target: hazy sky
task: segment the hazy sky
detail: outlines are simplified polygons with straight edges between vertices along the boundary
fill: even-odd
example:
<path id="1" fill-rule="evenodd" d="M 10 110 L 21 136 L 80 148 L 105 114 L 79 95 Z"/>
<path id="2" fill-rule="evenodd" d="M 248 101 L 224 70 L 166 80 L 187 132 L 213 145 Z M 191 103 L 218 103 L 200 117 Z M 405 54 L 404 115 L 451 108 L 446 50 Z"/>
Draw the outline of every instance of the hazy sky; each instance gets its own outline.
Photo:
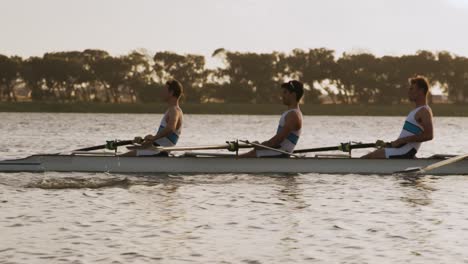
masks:
<path id="1" fill-rule="evenodd" d="M 433 51 L 446 50 L 468 57 L 468 0 L 270 0 L 0 0 L 0 53 L 25 56 L 40 55 L 48 51 L 81 50 L 88 48 L 106 49 L 113 54 L 124 54 L 134 49 L 145 48 L 152 52 L 163 50 L 209 55 L 217 48 L 223 47 L 230 50 L 263 52 L 276 51 L 288 51 L 294 48 L 310 48 L 325 47 L 337 50 L 339 54 L 344 51 L 369 51 L 378 55 L 412 53 L 422 48 Z"/>

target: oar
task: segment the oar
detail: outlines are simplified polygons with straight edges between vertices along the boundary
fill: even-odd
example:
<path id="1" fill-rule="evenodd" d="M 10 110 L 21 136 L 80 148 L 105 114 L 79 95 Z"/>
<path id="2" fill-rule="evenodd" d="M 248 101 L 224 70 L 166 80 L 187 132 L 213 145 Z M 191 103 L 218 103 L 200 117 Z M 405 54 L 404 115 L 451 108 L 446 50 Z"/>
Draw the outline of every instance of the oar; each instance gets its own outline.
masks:
<path id="1" fill-rule="evenodd" d="M 468 154 L 465 154 L 461 155 L 446 159 L 429 165 L 425 167 L 408 168 L 402 171 L 398 171 L 393 173 L 396 174 L 404 174 L 409 173 L 414 174 L 412 173 L 419 174 L 424 174 L 429 171 L 445 166 L 452 164 L 465 159 L 468 158 Z"/>
<path id="2" fill-rule="evenodd" d="M 76 151 L 90 151 L 102 149 L 106 149 L 114 150 L 119 146 L 121 146 L 133 144 L 133 140 L 126 140 L 120 141 L 114 140 L 116 141 L 107 141 L 107 143 L 102 145 L 98 145 L 96 146 L 79 149 L 75 150 Z"/>
<path id="3" fill-rule="evenodd" d="M 240 148 L 251 148 L 252 146 L 250 145 L 238 144 L 235 142 L 228 142 L 228 143 L 221 145 L 209 145 L 203 146 L 181 147 L 168 147 L 154 146 L 150 148 L 150 149 L 158 151 L 170 152 L 171 151 L 182 151 L 203 150 L 223 150 L 236 151 Z"/>
<path id="4" fill-rule="evenodd" d="M 239 142 L 242 142 L 248 144 L 252 146 L 254 146 L 262 148 L 273 151 L 287 155 L 297 157 L 301 157 L 298 155 L 296 155 L 292 153 L 278 149 L 273 148 L 256 143 L 252 142 L 250 142 L 247 140 L 239 140 Z"/>
<path id="5" fill-rule="evenodd" d="M 218 153 L 200 152 L 185 152 L 183 155 L 183 156 L 188 157 L 201 157 L 199 156 L 206 157 L 236 157 L 236 154 L 228 153 Z"/>
<path id="6" fill-rule="evenodd" d="M 389 143 L 386 143 L 380 140 L 379 140 L 375 143 L 362 143 L 356 144 L 346 143 L 342 143 L 338 146 L 326 147 L 317 148 L 305 149 L 295 150 L 294 153 L 305 153 L 316 152 L 335 151 L 339 151 L 348 152 L 354 149 L 377 148 L 379 148 L 383 147 L 388 146 Z"/>

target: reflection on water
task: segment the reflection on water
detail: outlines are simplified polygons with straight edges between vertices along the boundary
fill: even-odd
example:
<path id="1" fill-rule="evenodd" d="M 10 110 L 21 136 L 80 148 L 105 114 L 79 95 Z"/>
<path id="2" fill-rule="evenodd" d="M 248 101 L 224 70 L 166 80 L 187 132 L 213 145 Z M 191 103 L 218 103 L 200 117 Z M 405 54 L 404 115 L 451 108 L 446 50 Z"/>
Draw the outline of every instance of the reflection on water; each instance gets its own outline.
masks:
<path id="1" fill-rule="evenodd" d="M 423 206 L 428 205 L 432 202 L 430 197 L 432 192 L 437 190 L 425 183 L 428 177 L 416 176 L 402 176 L 400 184 L 402 187 L 401 191 L 405 194 L 402 198 L 402 201 L 404 201 L 415 206 Z"/>
<path id="2" fill-rule="evenodd" d="M 0 173 L 0 263 L 168 263 L 380 263 L 466 263 L 468 243 L 468 178 L 463 176 L 407 178 L 392 176 L 328 175 L 306 174 L 282 175 L 252 175 L 236 174 L 214 175 L 140 175 L 48 172 L 44 173 Z M 0 141 L 0 157 L 19 157 L 38 152 L 57 152 L 101 143 L 104 138 L 130 138 L 136 133 L 148 131 L 147 124 L 161 117 L 153 115 L 58 115 L 0 114 L 7 124 L 0 128 L 0 135 L 10 137 L 9 141 Z M 306 117 L 305 133 L 300 142 L 301 148 L 335 144 L 337 140 L 344 142 L 351 140 L 372 141 L 376 137 L 389 140 L 387 133 L 398 134 L 401 118 L 378 118 L 382 131 L 376 131 L 377 135 L 365 135 L 361 132 L 375 130 L 373 118 Z M 239 133 L 247 133 L 243 138 L 264 139 L 267 127 L 274 131 L 278 117 L 203 116 L 189 116 L 181 141 L 183 145 L 221 142 L 239 137 Z M 450 140 L 438 140 L 423 147 L 421 155 L 462 152 L 468 146 L 460 146 L 462 130 L 468 129 L 468 122 L 458 119 L 436 119 L 437 136 L 451 135 Z"/>

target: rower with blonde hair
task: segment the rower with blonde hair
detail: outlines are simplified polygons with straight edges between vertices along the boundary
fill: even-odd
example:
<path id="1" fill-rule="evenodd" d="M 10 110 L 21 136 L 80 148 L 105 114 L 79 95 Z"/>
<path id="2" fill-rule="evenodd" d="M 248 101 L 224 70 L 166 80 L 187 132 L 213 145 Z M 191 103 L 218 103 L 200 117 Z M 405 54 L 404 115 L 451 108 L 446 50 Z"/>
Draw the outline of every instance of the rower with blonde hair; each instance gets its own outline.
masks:
<path id="1" fill-rule="evenodd" d="M 432 111 L 427 102 L 427 96 L 429 92 L 429 85 L 427 79 L 423 76 L 417 76 L 408 80 L 409 82 L 408 96 L 409 100 L 415 104 L 415 108 L 410 112 L 406 119 L 400 134 L 397 140 L 391 142 L 391 147 L 379 149 L 364 156 L 361 158 L 376 159 L 415 158 L 416 154 L 423 143 L 433 139 L 433 116 Z"/>

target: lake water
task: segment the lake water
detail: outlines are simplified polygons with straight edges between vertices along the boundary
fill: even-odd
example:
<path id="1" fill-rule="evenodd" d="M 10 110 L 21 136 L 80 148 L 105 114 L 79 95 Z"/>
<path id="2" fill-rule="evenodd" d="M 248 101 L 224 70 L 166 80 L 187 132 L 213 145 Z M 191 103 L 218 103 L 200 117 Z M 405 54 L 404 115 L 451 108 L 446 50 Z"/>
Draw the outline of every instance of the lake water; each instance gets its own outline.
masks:
<path id="1" fill-rule="evenodd" d="M 309 174 L 287 175 L 125 175 L 47 172 L 43 173 L 0 173 L 0 263 L 324 263 L 468 263 L 468 176 L 424 177 L 416 181 L 410 181 L 394 176 L 326 175 Z M 0 113 L 0 159 L 22 157 L 30 154 L 65 152 L 77 148 L 101 144 L 107 139 L 126 139 L 149 133 L 159 122 L 161 115 L 105 114 L 34 114 Z M 349 141 L 373 142 L 377 139 L 392 140 L 398 137 L 404 117 L 340 117 L 306 116 L 304 122 L 304 133 L 297 148 L 330 146 Z M 216 144 L 235 139 L 264 140 L 275 132 L 279 116 L 240 116 L 186 115 L 181 145 L 197 145 Z M 459 154 L 467 151 L 468 118 L 435 118 L 435 141 L 423 145 L 418 157 L 436 154 Z M 357 157 L 367 152 L 362 150 L 354 152 Z"/>

